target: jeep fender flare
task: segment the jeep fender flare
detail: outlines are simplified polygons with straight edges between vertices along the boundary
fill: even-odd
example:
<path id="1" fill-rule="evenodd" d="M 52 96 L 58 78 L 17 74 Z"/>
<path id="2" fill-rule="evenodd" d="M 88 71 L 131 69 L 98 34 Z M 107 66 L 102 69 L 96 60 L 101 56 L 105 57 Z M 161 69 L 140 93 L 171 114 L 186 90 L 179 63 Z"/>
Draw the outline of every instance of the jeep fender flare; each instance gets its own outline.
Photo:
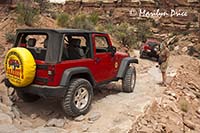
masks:
<path id="1" fill-rule="evenodd" d="M 85 75 L 90 76 L 84 79 L 90 80 L 88 81 L 93 85 L 91 86 L 95 86 L 95 84 L 96 84 L 91 72 L 90 71 L 88 68 L 84 67 L 76 67 L 74 68 L 70 68 L 65 70 L 62 76 L 61 83 L 60 81 L 60 86 L 69 86 L 69 83 L 71 79 L 74 75 L 78 75 L 77 74 L 81 76 L 82 75 L 87 74 Z M 85 77 L 81 77 L 83 78 Z"/>
<path id="2" fill-rule="evenodd" d="M 128 67 L 131 63 L 135 63 L 138 64 L 138 59 L 136 59 L 131 57 L 127 57 L 125 58 L 121 61 L 121 63 L 117 74 L 117 78 L 122 79 L 123 79 L 125 74 Z"/>

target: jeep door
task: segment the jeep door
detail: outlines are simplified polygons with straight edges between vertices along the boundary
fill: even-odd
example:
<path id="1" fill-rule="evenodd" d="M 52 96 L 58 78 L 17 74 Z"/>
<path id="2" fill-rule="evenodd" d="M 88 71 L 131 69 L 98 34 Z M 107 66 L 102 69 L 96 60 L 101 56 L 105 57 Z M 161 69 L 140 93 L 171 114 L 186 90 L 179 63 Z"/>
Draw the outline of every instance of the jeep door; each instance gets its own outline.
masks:
<path id="1" fill-rule="evenodd" d="M 106 34 L 93 34 L 93 38 L 94 50 L 94 58 L 96 70 L 95 75 L 95 80 L 96 78 L 97 82 L 101 82 L 111 80 L 115 77 L 116 73 L 115 68 L 115 57 L 113 56 L 112 55 L 110 51 L 109 50 L 110 45 L 111 47 L 111 43 L 108 35 Z"/>

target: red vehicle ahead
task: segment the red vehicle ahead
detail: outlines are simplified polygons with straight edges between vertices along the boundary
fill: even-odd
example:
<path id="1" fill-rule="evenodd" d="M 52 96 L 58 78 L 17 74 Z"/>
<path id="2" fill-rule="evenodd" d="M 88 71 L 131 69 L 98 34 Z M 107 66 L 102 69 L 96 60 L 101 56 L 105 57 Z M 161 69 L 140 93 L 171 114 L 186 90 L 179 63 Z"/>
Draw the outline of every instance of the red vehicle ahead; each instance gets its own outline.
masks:
<path id="1" fill-rule="evenodd" d="M 138 60 L 130 57 L 125 53 L 116 52 L 116 48 L 112 44 L 109 35 L 105 33 L 71 29 L 56 30 L 52 29 L 18 29 L 16 37 L 17 38 L 12 50 L 7 54 L 5 64 L 6 65 L 10 55 L 14 56 L 20 63 L 20 67 L 19 69 L 24 78 L 22 79 L 18 79 L 7 73 L 5 83 L 8 87 L 11 86 L 16 90 L 19 97 L 27 102 L 32 102 L 40 98 L 40 97 L 55 96 L 63 97 L 62 106 L 66 114 L 70 116 L 76 116 L 87 113 L 89 109 L 93 95 L 93 89 L 99 85 L 114 81 L 122 80 L 122 87 L 124 92 L 132 92 L 135 86 L 136 78 L 136 71 L 134 66 L 131 66 L 132 63 L 138 63 Z M 31 63 L 27 64 L 24 60 L 30 56 L 29 52 L 32 57 L 26 61 L 33 59 L 32 67 L 26 67 L 27 65 L 31 65 Z M 24 82 L 20 82 L 25 80 L 26 77 L 29 82 L 32 77 L 31 83 Z M 33 70 L 35 73 L 30 77 Z M 36 67 L 34 70 L 28 69 Z M 28 72 L 29 74 L 25 74 L 22 72 Z M 27 56 L 23 54 L 27 52 Z"/>
<path id="2" fill-rule="evenodd" d="M 160 42 L 154 39 L 147 39 L 147 41 L 143 44 L 141 45 L 140 52 L 140 56 L 141 58 L 148 57 L 153 57 L 157 59 L 158 61 L 159 56 L 158 52 L 160 49 Z"/>

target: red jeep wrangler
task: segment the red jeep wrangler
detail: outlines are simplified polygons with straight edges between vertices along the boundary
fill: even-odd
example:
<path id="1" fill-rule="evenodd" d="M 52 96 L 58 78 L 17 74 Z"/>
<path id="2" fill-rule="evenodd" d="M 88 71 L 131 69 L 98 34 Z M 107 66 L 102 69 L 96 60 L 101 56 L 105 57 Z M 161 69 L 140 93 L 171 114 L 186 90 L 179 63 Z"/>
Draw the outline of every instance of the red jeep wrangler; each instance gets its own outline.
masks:
<path id="1" fill-rule="evenodd" d="M 122 90 L 125 92 L 132 92 L 135 86 L 136 78 L 136 74 L 135 67 L 130 65 L 133 63 L 138 63 L 138 60 L 130 57 L 125 53 L 116 52 L 116 48 L 112 44 L 109 35 L 105 33 L 82 30 L 68 29 L 57 30 L 51 29 L 18 29 L 16 35 L 16 41 L 12 49 L 9 50 L 7 54 L 4 62 L 6 74 L 5 85 L 8 87 L 13 87 L 16 91 L 18 96 L 26 102 L 32 102 L 39 99 L 41 97 L 56 96 L 63 97 L 62 106 L 65 112 L 69 116 L 76 116 L 87 113 L 90 107 L 93 94 L 93 89 L 99 85 L 115 81 L 122 80 Z M 14 63 L 18 61 L 18 65 Z M 17 65 L 19 67 L 11 67 Z"/>

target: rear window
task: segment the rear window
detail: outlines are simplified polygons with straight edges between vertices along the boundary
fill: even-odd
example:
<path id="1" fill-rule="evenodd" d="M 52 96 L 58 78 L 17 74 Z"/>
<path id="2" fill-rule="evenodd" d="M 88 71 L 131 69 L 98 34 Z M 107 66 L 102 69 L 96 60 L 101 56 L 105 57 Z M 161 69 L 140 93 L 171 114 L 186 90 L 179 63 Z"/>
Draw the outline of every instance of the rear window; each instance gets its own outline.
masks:
<path id="1" fill-rule="evenodd" d="M 153 42 L 148 42 L 147 44 L 151 47 L 154 47 L 160 44 Z"/>
<path id="2" fill-rule="evenodd" d="M 24 35 L 21 35 L 20 39 L 18 43 L 18 46 L 21 47 L 27 48 L 32 54 L 35 59 L 38 60 L 45 60 L 48 44 L 48 35 L 40 34 L 35 35 L 33 34 L 28 34 Z"/>
<path id="3" fill-rule="evenodd" d="M 25 38 L 28 40 L 32 39 L 36 39 L 35 46 L 33 47 L 42 48 L 46 48 L 45 45 L 45 40 L 48 38 L 47 35 L 29 35 Z M 28 46 L 29 48 L 29 45 Z"/>

